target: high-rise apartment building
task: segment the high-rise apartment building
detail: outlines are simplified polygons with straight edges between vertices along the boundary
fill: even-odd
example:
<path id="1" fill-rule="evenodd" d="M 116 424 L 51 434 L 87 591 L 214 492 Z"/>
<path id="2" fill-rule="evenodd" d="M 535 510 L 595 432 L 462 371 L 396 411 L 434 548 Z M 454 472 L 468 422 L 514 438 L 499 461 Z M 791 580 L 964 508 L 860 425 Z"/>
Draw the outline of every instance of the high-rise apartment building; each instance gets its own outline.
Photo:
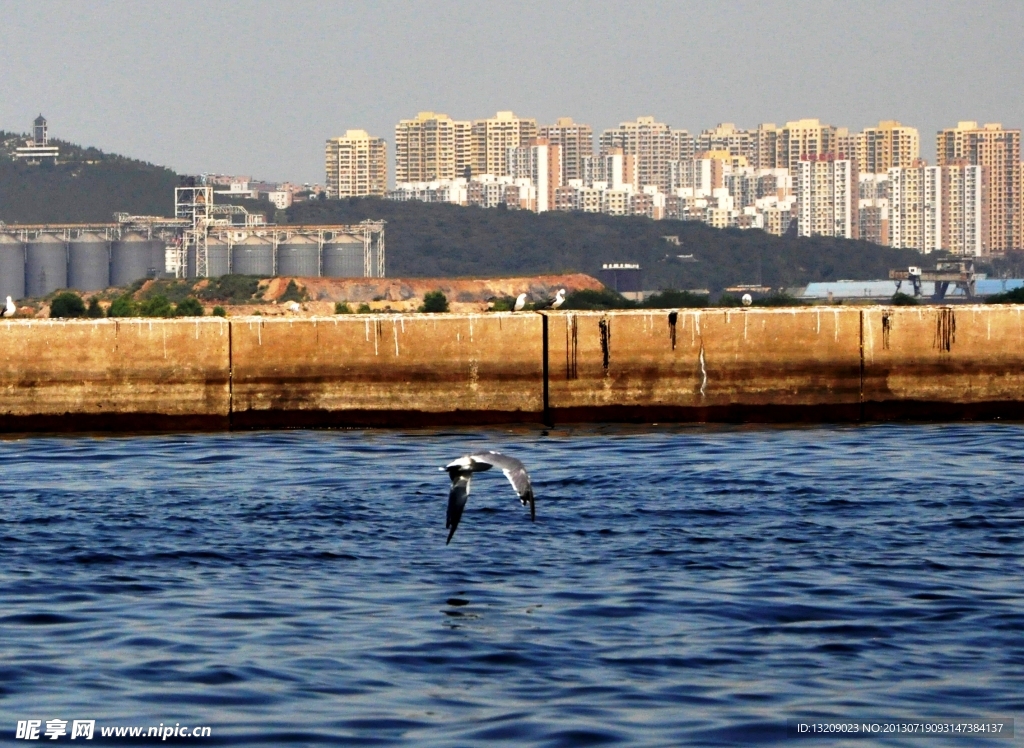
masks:
<path id="1" fill-rule="evenodd" d="M 778 168 L 778 152 L 781 130 L 772 123 L 761 123 L 752 134 L 753 141 L 752 145 L 751 164 L 757 169 L 773 169 Z"/>
<path id="2" fill-rule="evenodd" d="M 859 135 L 856 152 L 860 174 L 872 174 L 887 173 L 890 168 L 910 168 L 920 156 L 920 147 L 919 134 L 916 128 L 908 127 L 895 120 L 880 121 L 878 126 L 866 129 Z"/>
<path id="3" fill-rule="evenodd" d="M 387 172 L 386 145 L 383 139 L 371 136 L 365 130 L 348 130 L 345 136 L 327 140 L 326 148 L 326 190 L 328 198 L 367 196 L 384 196 L 387 189 Z"/>
<path id="4" fill-rule="evenodd" d="M 396 182 L 426 182 L 464 177 L 471 162 L 471 123 L 467 121 L 455 121 L 445 114 L 430 112 L 420 112 L 415 119 L 401 120 L 395 129 Z"/>
<path id="5" fill-rule="evenodd" d="M 822 155 L 836 153 L 837 128 L 826 124 L 822 125 L 818 119 L 804 119 L 789 122 L 780 130 L 777 140 L 777 153 L 775 167 L 788 168 L 793 175 L 800 169 L 800 164 L 803 159 L 815 158 Z M 844 154 L 849 158 L 851 154 Z"/>
<path id="6" fill-rule="evenodd" d="M 695 138 L 685 129 L 670 129 L 671 147 L 671 157 L 672 161 L 687 160 L 694 158 L 697 151 Z"/>
<path id="7" fill-rule="evenodd" d="M 715 128 L 702 131 L 697 138 L 696 148 L 697 152 L 718 151 L 727 151 L 732 156 L 744 156 L 749 162 L 753 161 L 755 138 L 751 131 L 737 129 L 733 123 L 719 123 Z"/>
<path id="8" fill-rule="evenodd" d="M 539 130 L 539 137 L 545 139 L 553 146 L 559 146 L 561 155 L 562 169 L 561 180 L 563 184 L 567 184 L 570 179 L 584 179 L 584 164 L 583 159 L 593 155 L 593 132 L 590 125 L 576 123 L 569 117 L 557 118 L 554 125 L 543 126 Z"/>
<path id="9" fill-rule="evenodd" d="M 940 167 L 942 183 L 941 198 L 941 245 L 943 249 L 954 253 L 971 256 L 980 256 L 988 251 L 985 242 L 988 236 L 987 167 L 970 164 L 964 159 Z"/>
<path id="10" fill-rule="evenodd" d="M 669 165 L 673 160 L 674 147 L 678 151 L 678 146 L 674 143 L 672 132 L 667 124 L 654 121 L 654 117 L 640 117 L 635 121 L 621 123 L 618 128 L 605 130 L 600 139 L 600 149 L 603 156 L 612 148 L 622 148 L 622 154 L 635 156 L 639 189 L 650 185 L 656 186 L 663 192 L 669 192 Z"/>
<path id="11" fill-rule="evenodd" d="M 556 209 L 556 198 L 558 190 L 562 185 L 561 175 L 563 172 L 560 145 L 551 144 L 546 138 L 535 138 L 526 146 L 509 148 L 508 159 L 510 175 L 513 179 L 530 179 L 536 190 L 536 202 L 534 209 L 537 213 Z"/>
<path id="12" fill-rule="evenodd" d="M 954 128 L 944 129 L 937 134 L 937 158 L 939 167 L 961 162 L 986 168 L 988 189 L 987 193 L 986 222 L 987 239 L 982 241 L 986 252 L 999 251 L 1021 247 L 1024 229 L 1017 213 L 1021 201 L 1017 186 L 1020 157 L 1020 129 L 1006 130 L 998 123 L 992 123 L 979 127 L 976 121 L 962 121 Z"/>
<path id="13" fill-rule="evenodd" d="M 942 170 L 938 167 L 925 166 L 920 162 L 908 167 L 896 167 L 888 169 L 889 185 L 889 245 L 894 247 L 915 249 L 923 253 L 929 253 L 942 248 Z"/>
<path id="14" fill-rule="evenodd" d="M 797 162 L 797 194 L 798 236 L 831 236 L 847 238 L 859 238 L 859 208 L 857 166 L 854 160 L 836 158 L 831 152 L 818 156 L 808 156 Z"/>
<path id="15" fill-rule="evenodd" d="M 524 146 L 537 137 L 537 120 L 517 117 L 512 111 L 499 111 L 494 118 L 472 121 L 472 175 L 489 174 L 496 176 L 507 176 L 509 172 L 507 160 L 509 148 Z"/>

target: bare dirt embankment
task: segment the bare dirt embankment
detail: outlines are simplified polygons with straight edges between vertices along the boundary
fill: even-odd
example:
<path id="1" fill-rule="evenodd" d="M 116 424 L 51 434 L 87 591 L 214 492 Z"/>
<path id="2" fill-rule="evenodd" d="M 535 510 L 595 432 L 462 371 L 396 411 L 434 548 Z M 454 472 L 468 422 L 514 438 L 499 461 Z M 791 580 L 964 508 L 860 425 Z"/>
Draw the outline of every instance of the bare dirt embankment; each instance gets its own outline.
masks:
<path id="1" fill-rule="evenodd" d="M 600 290 L 603 286 L 600 281 L 586 274 L 558 275 L 502 278 L 293 278 L 275 278 L 268 281 L 261 298 L 273 308 L 282 304 L 274 304 L 285 292 L 291 280 L 309 297 L 302 305 L 302 312 L 309 314 L 333 314 L 335 302 L 348 302 L 353 308 L 366 302 L 372 310 L 414 311 L 422 304 L 424 295 L 429 292 L 440 291 L 445 295 L 453 312 L 485 311 L 491 298 L 514 297 L 527 292 L 530 301 L 539 301 L 555 295 L 558 289 L 564 288 L 568 292 L 580 290 Z M 262 306 L 263 313 L 271 311 Z"/>

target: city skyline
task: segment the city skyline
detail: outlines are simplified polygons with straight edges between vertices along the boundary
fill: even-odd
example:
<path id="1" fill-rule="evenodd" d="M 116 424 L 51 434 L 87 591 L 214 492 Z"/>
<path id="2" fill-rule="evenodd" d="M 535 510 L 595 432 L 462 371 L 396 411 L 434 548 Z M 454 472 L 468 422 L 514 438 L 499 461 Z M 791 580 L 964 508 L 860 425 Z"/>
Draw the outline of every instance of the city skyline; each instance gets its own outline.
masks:
<path id="1" fill-rule="evenodd" d="M 609 3 L 550 5 L 522 3 L 508 9 L 467 3 L 297 4 L 284 11 L 269 3 L 251 3 L 245 13 L 189 1 L 172 6 L 143 6 L 112 0 L 82 7 L 68 2 L 38 6 L 0 0 L 6 22 L 0 32 L 8 62 L 0 87 L 0 129 L 21 132 L 39 111 L 45 112 L 59 138 L 166 165 L 180 172 L 248 173 L 297 183 L 323 180 L 323 143 L 357 127 L 386 140 L 393 155 L 393 124 L 427 110 L 446 112 L 453 118 L 485 117 L 506 109 L 548 125 L 564 115 L 592 126 L 595 136 L 623 121 L 646 115 L 693 134 L 723 121 L 747 128 L 810 117 L 858 131 L 890 118 L 913 125 L 921 131 L 921 156 L 935 163 L 934 133 L 968 119 L 1014 126 L 1024 121 L 1024 103 L 1007 94 L 1020 87 L 1022 54 L 1012 32 L 1024 22 L 1024 7 L 1012 2 L 985 6 L 984 12 L 958 3 L 910 3 L 878 9 L 795 2 L 709 8 L 694 4 L 656 3 L 628 9 Z"/>

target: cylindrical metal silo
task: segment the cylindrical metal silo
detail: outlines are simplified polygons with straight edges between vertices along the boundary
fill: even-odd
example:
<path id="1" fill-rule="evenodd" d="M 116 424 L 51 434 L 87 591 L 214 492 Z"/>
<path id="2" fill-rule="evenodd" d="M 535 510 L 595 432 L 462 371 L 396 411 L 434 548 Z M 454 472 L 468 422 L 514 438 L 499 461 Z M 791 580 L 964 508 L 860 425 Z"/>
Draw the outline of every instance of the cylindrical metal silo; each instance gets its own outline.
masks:
<path id="1" fill-rule="evenodd" d="M 98 291 L 108 287 L 110 279 L 110 261 L 109 246 L 105 237 L 97 234 L 85 232 L 70 241 L 68 247 L 68 288 L 83 291 Z"/>
<path id="2" fill-rule="evenodd" d="M 277 256 L 277 275 L 284 277 L 317 277 L 320 273 L 319 250 L 319 243 L 315 238 L 297 235 L 278 245 Z"/>
<path id="3" fill-rule="evenodd" d="M 208 238 L 207 243 L 207 263 L 208 277 L 218 277 L 223 275 L 227 275 L 230 271 L 230 254 L 231 248 L 227 241 L 214 238 Z"/>
<path id="4" fill-rule="evenodd" d="M 240 243 L 233 245 L 231 250 L 232 270 L 233 274 L 250 275 L 265 277 L 272 277 L 274 273 L 273 252 L 273 244 L 270 238 L 251 236 Z"/>
<path id="5" fill-rule="evenodd" d="M 113 242 L 111 246 L 111 262 L 110 281 L 112 286 L 126 286 L 141 278 L 148 277 L 151 260 L 151 247 L 149 241 L 144 235 L 134 232 L 129 232 L 122 236 L 120 240 Z"/>
<path id="6" fill-rule="evenodd" d="M 26 243 L 26 266 L 25 277 L 26 295 L 30 297 L 46 296 L 56 290 L 67 287 L 67 253 L 63 238 L 50 234 L 41 234 Z"/>
<path id="7" fill-rule="evenodd" d="M 205 277 L 218 277 L 229 273 L 230 246 L 227 241 L 213 237 L 208 237 L 206 242 L 207 256 L 207 273 Z M 195 246 L 190 246 L 187 255 L 187 278 L 197 278 L 196 251 Z"/>
<path id="8" fill-rule="evenodd" d="M 150 259 L 149 268 L 150 274 L 156 277 L 162 277 L 166 275 L 166 253 L 167 245 L 165 241 L 161 239 L 154 238 L 149 241 L 150 251 Z"/>
<path id="9" fill-rule="evenodd" d="M 8 234 L 0 234 L 0 303 L 2 303 L 9 294 L 14 300 L 25 297 L 25 245 L 18 237 Z"/>
<path id="10" fill-rule="evenodd" d="M 340 236 L 324 244 L 322 263 L 324 277 L 362 277 L 364 273 L 363 254 L 363 240 L 352 236 Z"/>

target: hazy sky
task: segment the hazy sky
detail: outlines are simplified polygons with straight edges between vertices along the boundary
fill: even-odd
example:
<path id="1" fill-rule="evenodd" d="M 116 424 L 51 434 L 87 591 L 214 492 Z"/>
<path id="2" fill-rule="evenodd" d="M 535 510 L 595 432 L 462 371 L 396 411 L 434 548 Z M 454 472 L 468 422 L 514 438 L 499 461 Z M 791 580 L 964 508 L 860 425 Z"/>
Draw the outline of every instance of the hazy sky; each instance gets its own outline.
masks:
<path id="1" fill-rule="evenodd" d="M 0 0 L 0 129 L 27 131 L 38 112 L 48 117 L 52 136 L 162 164 L 184 173 L 218 172 L 278 180 L 324 182 L 323 142 L 356 127 L 387 139 L 392 162 L 394 124 L 428 109 L 463 119 L 484 118 L 506 108 L 545 124 L 567 115 L 601 130 L 644 114 L 695 132 L 726 120 L 743 127 L 809 117 L 856 130 L 890 117 L 920 128 L 923 156 L 934 157 L 934 131 L 967 118 L 1023 127 L 1024 2 L 1003 2 L 711 2 L 365 2 L 155 2 L 131 1 L 43 2 Z"/>

